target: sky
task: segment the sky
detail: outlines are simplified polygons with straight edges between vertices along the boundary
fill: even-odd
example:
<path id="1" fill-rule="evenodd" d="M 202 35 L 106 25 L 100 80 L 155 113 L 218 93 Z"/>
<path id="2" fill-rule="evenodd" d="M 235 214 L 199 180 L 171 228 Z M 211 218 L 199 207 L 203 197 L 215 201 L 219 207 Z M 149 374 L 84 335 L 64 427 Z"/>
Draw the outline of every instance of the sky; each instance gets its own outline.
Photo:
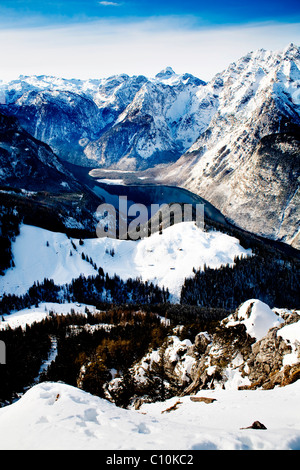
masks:
<path id="1" fill-rule="evenodd" d="M 132 75 L 140 74 L 152 77 L 167 66 L 172 67 L 176 73 L 191 73 L 200 78 L 207 81 L 234 61 L 253 50 L 259 49 L 282 50 L 291 42 L 300 46 L 300 2 L 292 0 L 254 0 L 243 4 L 240 0 L 214 1 L 190 0 L 45 0 L 0 0 L 0 81 L 16 78 L 20 75 L 49 75 L 67 78 L 102 78 L 121 73 Z"/>

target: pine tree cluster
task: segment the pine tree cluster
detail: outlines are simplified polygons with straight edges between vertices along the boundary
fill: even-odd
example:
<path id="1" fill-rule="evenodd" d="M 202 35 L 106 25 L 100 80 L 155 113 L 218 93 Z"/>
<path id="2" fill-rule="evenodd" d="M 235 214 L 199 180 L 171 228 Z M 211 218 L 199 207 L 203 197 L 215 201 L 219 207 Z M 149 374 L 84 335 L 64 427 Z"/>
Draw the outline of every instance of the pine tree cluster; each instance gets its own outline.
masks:
<path id="1" fill-rule="evenodd" d="M 147 304 L 152 305 L 169 302 L 169 294 L 168 290 L 154 285 L 153 283 L 143 282 L 139 279 L 129 279 L 125 281 L 121 280 L 118 276 L 109 277 L 108 274 L 104 275 L 102 267 L 99 269 L 100 274 L 88 277 L 80 276 L 67 285 L 57 286 L 52 279 L 45 278 L 43 282 L 35 282 L 25 295 L 19 296 L 12 294 L 4 294 L 0 301 L 0 315 L 6 315 L 12 312 L 27 308 L 33 305 L 37 306 L 41 302 L 78 302 L 98 306 L 114 304 L 116 305 L 127 304 Z"/>
<path id="2" fill-rule="evenodd" d="M 14 209 L 12 207 L 0 206 L 0 266 L 0 276 L 4 275 L 4 271 L 9 268 L 14 266 L 11 244 L 19 233 L 19 228 L 20 218 L 18 212 Z"/>
<path id="3" fill-rule="evenodd" d="M 196 271 L 195 276 L 185 280 L 181 293 L 181 303 L 184 304 L 226 309 L 231 310 L 236 308 L 243 302 L 252 298 L 258 299 L 266 303 L 271 307 L 296 308 L 300 308 L 300 263 L 295 260 L 285 260 L 259 254 L 252 257 L 246 258 L 235 258 L 233 266 L 226 265 L 218 269 L 206 268 Z"/>

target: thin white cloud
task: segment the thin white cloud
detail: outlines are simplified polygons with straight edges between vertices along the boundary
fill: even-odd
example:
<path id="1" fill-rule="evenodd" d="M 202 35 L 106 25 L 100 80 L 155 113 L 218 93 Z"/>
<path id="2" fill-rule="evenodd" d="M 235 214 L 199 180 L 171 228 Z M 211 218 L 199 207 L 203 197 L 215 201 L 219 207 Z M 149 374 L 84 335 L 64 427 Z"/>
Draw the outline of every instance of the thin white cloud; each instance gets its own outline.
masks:
<path id="1" fill-rule="evenodd" d="M 100 78 L 121 73 L 132 75 L 141 74 L 152 77 L 163 68 L 170 66 L 178 73 L 189 72 L 204 80 L 210 80 L 216 73 L 221 71 L 234 61 L 251 51 L 261 48 L 273 50 L 282 50 L 291 42 L 300 45 L 300 24 L 271 23 L 251 24 L 244 26 L 226 27 L 198 28 L 187 18 L 173 18 L 153 18 L 128 22 L 104 20 L 69 26 L 13 29 L 0 30 L 0 79 L 16 78 L 20 75 L 42 74 L 53 75 L 68 78 Z"/>
<path id="2" fill-rule="evenodd" d="M 107 6 L 120 6 L 120 3 L 108 1 L 100 1 L 98 2 L 100 5 Z"/>

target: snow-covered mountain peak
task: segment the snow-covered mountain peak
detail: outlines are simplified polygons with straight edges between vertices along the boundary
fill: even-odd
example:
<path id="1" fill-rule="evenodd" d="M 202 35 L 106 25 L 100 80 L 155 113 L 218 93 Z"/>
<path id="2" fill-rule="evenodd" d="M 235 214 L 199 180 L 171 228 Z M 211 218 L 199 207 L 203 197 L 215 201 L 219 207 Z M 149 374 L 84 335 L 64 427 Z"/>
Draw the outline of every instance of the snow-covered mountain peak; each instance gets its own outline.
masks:
<path id="1" fill-rule="evenodd" d="M 163 181 L 179 184 L 207 199 L 240 226 L 249 228 L 249 216 L 251 219 L 254 232 L 280 239 L 291 240 L 297 246 L 298 221 L 294 218 L 294 228 L 284 229 L 282 222 L 289 206 L 289 217 L 297 213 L 296 204 L 298 177 L 293 165 L 299 153 L 297 137 L 293 137 L 290 146 L 285 145 L 286 133 L 295 131 L 300 124 L 300 74 L 299 47 L 290 44 L 284 51 L 276 52 L 261 49 L 251 52 L 230 65 L 222 72 L 218 74 L 205 86 L 199 88 L 195 94 L 199 104 L 197 115 L 206 123 L 198 137 L 182 157 L 169 169 Z M 252 197 L 256 198 L 265 216 L 258 215 L 255 222 L 253 213 L 254 201 Z M 284 162 L 291 168 L 282 173 L 278 172 L 272 161 Z M 270 140 L 268 145 L 263 144 L 266 137 Z M 261 174 L 266 171 L 265 181 Z M 272 191 L 269 192 L 271 176 Z M 262 190 L 262 183 L 267 189 Z"/>
<path id="2" fill-rule="evenodd" d="M 177 75 L 176 74 L 172 68 L 173 67 L 168 66 L 157 74 L 156 75 L 155 77 L 161 79 L 167 79 L 175 75 Z"/>
<path id="3" fill-rule="evenodd" d="M 206 85 L 206 82 L 195 76 L 189 73 L 178 74 L 174 72 L 174 71 L 171 67 L 167 67 L 157 74 L 153 80 L 157 83 L 160 83 L 171 86 L 180 87 L 184 86 L 187 87 L 191 86 L 194 87 L 198 87 Z"/>
<path id="4" fill-rule="evenodd" d="M 282 55 L 284 58 L 295 59 L 299 59 L 300 57 L 300 47 L 292 43 L 291 43 L 282 51 Z"/>
<path id="5" fill-rule="evenodd" d="M 231 85 L 233 81 L 237 80 L 242 81 L 246 80 L 252 74 L 262 73 L 270 75 L 283 65 L 287 61 L 291 62 L 295 61 L 299 68 L 300 51 L 299 47 L 293 44 L 289 44 L 283 51 L 274 51 L 263 49 L 258 49 L 250 52 L 236 61 L 231 63 L 224 71 L 219 73 L 213 78 L 212 82 L 218 81 L 219 86 L 222 78 L 224 84 Z"/>

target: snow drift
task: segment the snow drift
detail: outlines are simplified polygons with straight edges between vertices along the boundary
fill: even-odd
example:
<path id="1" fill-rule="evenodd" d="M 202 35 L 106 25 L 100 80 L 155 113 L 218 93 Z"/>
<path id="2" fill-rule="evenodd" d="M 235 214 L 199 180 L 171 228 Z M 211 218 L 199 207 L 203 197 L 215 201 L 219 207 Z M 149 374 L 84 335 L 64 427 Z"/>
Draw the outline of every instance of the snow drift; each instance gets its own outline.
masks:
<path id="1" fill-rule="evenodd" d="M 243 304 L 238 310 L 236 316 L 235 314 L 229 317 L 227 327 L 229 327 L 239 323 L 245 325 L 247 333 L 258 341 L 259 340 L 266 335 L 270 328 L 278 326 L 283 323 L 283 319 L 278 316 L 270 307 L 263 302 L 256 299 L 251 299 L 243 303 Z"/>
<path id="2" fill-rule="evenodd" d="M 268 391 L 205 391 L 205 397 L 215 399 L 212 404 L 192 402 L 189 396 L 181 398 L 177 410 L 161 413 L 178 401 L 177 397 L 163 403 L 147 404 L 139 411 L 120 409 L 113 404 L 68 385 L 47 382 L 34 386 L 17 402 L 0 410 L 0 448 L 4 450 L 29 449 L 65 449 L 90 450 L 94 449 L 111 450 L 247 450 L 294 450 L 300 448 L 299 403 L 300 381 L 286 387 Z M 249 426 L 258 419 L 267 430 L 241 429 Z"/>

